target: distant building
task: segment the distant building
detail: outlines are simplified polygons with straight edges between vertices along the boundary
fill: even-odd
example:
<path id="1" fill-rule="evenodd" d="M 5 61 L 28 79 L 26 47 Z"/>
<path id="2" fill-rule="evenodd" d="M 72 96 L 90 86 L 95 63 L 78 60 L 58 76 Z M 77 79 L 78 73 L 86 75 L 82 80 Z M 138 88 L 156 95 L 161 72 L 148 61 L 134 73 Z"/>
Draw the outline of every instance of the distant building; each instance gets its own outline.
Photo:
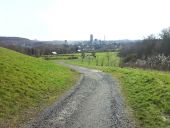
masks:
<path id="1" fill-rule="evenodd" d="M 67 45 L 68 45 L 68 41 L 66 40 L 63 42 Z"/>
<path id="2" fill-rule="evenodd" d="M 90 44 L 93 44 L 93 34 L 90 34 Z"/>
<path id="3" fill-rule="evenodd" d="M 52 52 L 53 55 L 56 55 L 58 53 L 56 52 Z"/>

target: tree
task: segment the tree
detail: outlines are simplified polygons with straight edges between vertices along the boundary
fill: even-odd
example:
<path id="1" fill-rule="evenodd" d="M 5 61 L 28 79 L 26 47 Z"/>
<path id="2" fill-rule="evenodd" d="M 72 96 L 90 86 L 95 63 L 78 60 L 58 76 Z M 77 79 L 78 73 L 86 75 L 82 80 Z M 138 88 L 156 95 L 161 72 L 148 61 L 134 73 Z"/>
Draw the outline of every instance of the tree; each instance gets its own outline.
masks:
<path id="1" fill-rule="evenodd" d="M 162 54 L 163 52 L 166 56 L 169 55 L 170 55 L 170 27 L 166 29 L 163 29 L 160 35 L 160 36 L 162 40 L 162 49 L 161 47 Z"/>
<path id="2" fill-rule="evenodd" d="M 81 53 L 82 63 L 84 58 L 85 58 L 85 54 L 83 51 Z"/>
<path id="3" fill-rule="evenodd" d="M 96 58 L 96 53 L 94 51 L 90 54 L 95 58 Z"/>
<path id="4" fill-rule="evenodd" d="M 108 62 L 108 66 L 110 66 L 110 52 L 108 52 L 107 51 L 106 56 Z"/>

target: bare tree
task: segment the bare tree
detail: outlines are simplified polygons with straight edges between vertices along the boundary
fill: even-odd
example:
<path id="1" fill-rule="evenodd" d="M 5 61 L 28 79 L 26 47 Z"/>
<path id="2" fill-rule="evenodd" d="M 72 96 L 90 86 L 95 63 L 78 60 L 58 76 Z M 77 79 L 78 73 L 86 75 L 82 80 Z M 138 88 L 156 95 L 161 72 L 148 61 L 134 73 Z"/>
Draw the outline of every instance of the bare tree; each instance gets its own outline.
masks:
<path id="1" fill-rule="evenodd" d="M 82 63 L 85 57 L 85 54 L 82 50 L 81 55 Z"/>

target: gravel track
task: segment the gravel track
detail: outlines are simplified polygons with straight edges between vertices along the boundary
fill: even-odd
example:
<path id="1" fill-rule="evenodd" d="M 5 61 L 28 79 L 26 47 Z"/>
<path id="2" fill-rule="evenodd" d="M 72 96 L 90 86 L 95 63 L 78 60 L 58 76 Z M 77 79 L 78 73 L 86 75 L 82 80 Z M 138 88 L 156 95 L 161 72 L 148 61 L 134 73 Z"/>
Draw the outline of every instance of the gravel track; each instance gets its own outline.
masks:
<path id="1" fill-rule="evenodd" d="M 111 75 L 104 73 L 100 71 L 81 67 L 71 65 L 62 63 L 62 64 L 71 68 L 83 74 L 83 76 L 73 89 L 69 92 L 59 101 L 55 103 L 50 107 L 45 110 L 35 119 L 24 126 L 26 128 L 135 128 L 134 122 L 129 115 L 129 111 L 124 104 L 118 85 Z"/>

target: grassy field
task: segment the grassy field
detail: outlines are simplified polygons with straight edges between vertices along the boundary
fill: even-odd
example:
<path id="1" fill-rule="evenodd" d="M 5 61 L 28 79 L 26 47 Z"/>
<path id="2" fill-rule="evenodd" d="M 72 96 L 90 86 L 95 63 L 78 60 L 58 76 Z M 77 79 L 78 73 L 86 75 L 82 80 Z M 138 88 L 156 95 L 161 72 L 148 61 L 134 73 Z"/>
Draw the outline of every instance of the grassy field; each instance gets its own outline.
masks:
<path id="1" fill-rule="evenodd" d="M 9 50 L 0 47 L 0 127 L 16 127 L 17 123 L 25 121 L 28 118 L 36 115 L 37 112 L 42 110 L 45 107 L 49 105 L 58 98 L 73 85 L 78 78 L 79 74 L 65 67 L 40 59 L 35 58 L 28 56 Z"/>
<path id="2" fill-rule="evenodd" d="M 95 58 L 94 56 L 93 58 L 92 53 L 85 53 L 85 58 L 83 59 L 82 60 L 81 55 L 80 53 L 78 54 L 75 55 L 79 57 L 79 59 L 73 61 L 78 61 L 79 64 L 80 60 L 84 65 L 99 66 L 118 66 L 120 61 L 120 58 L 118 57 L 116 52 L 98 52 L 94 54 L 97 56 Z"/>
<path id="3" fill-rule="evenodd" d="M 88 60 L 81 61 L 83 60 L 79 59 L 80 60 L 71 60 L 67 62 L 69 63 L 87 67 L 98 69 L 112 74 L 112 75 L 120 80 L 122 91 L 124 96 L 126 100 L 129 105 L 133 109 L 134 117 L 136 118 L 137 122 L 141 128 L 169 128 L 170 126 L 170 73 L 168 72 L 164 72 L 147 70 L 128 68 L 122 68 L 115 66 L 97 66 L 93 63 L 88 64 Z M 107 53 L 100 53 L 102 56 Z M 119 62 L 119 58 L 116 62 L 115 63 Z"/>

